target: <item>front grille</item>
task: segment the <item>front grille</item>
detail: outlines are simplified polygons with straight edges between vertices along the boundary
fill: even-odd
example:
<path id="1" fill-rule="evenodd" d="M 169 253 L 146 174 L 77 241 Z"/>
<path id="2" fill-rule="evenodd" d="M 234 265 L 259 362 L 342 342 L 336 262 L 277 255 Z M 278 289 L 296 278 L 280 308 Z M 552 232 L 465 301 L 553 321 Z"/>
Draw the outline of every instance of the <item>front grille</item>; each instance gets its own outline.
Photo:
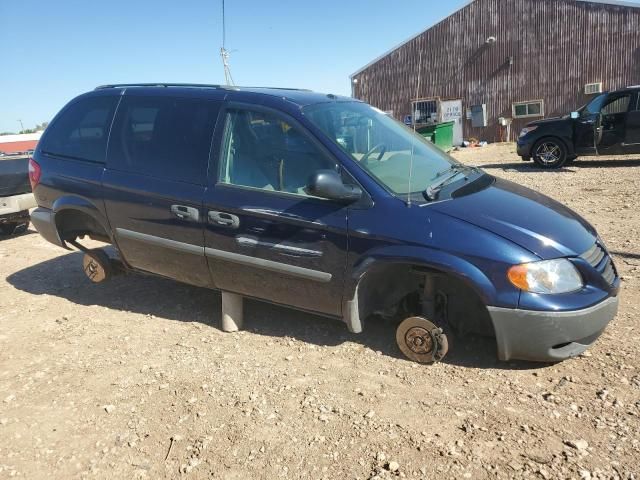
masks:
<path id="1" fill-rule="evenodd" d="M 613 284 L 616 277 L 616 272 L 612 260 L 605 250 L 600 245 L 596 243 L 593 247 L 583 254 L 580 257 L 586 261 L 599 272 L 608 283 Z"/>

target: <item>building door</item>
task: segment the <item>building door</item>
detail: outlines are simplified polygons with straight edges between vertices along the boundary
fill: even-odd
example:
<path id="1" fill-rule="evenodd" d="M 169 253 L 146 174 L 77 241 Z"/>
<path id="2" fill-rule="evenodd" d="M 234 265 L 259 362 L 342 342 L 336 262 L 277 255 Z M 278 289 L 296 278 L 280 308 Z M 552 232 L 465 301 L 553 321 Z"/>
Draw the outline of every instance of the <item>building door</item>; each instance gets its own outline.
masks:
<path id="1" fill-rule="evenodd" d="M 447 100 L 441 102 L 441 122 L 454 122 L 453 131 L 453 145 L 458 146 L 462 145 L 463 139 L 463 117 L 462 100 Z"/>

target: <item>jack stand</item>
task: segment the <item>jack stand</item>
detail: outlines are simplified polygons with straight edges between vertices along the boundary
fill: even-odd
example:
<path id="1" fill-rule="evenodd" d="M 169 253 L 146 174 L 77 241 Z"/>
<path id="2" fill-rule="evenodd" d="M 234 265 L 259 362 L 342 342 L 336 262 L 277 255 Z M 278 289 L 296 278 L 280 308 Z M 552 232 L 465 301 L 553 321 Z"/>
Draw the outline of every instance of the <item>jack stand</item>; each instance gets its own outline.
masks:
<path id="1" fill-rule="evenodd" d="M 222 292 L 222 330 L 226 332 L 235 332 L 242 329 L 243 321 L 243 297 L 240 295 L 227 292 Z"/>

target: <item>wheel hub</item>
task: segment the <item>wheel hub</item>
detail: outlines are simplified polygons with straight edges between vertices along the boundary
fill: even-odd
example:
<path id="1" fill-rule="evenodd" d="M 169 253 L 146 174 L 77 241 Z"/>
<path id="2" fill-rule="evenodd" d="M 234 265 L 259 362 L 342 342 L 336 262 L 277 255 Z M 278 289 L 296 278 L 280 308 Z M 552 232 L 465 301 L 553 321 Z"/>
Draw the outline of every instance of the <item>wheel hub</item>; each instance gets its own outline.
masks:
<path id="1" fill-rule="evenodd" d="M 539 158 L 545 163 L 553 163 L 557 162 L 560 158 L 560 148 L 556 145 L 552 143 L 544 143 L 538 148 L 537 153 Z"/>
<path id="2" fill-rule="evenodd" d="M 426 329 L 419 327 L 413 327 L 405 334 L 405 340 L 408 347 L 414 352 L 418 354 L 427 354 L 433 350 L 433 339 L 430 333 Z"/>

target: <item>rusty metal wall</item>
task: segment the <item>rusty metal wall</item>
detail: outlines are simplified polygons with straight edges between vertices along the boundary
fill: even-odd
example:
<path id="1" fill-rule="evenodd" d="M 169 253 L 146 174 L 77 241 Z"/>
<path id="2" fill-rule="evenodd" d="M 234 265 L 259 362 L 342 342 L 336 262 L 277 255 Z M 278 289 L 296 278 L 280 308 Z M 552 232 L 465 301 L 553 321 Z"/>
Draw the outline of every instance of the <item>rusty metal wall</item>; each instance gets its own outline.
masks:
<path id="1" fill-rule="evenodd" d="M 503 141 L 505 132 L 498 124 L 498 117 L 512 118 L 512 102 L 544 99 L 545 117 L 565 114 L 587 102 L 591 97 L 584 95 L 584 84 L 602 82 L 605 91 L 640 83 L 640 8 L 572 0 L 476 0 L 353 76 L 353 95 L 385 111 L 392 110 L 398 119 L 411 114 L 411 100 L 418 98 L 439 97 L 443 99 L 463 99 L 463 110 L 475 104 L 486 103 L 489 122 L 486 128 L 472 128 L 470 120 L 464 119 L 464 137 L 492 141 Z M 514 119 L 510 139 L 514 141 L 523 125 L 538 118 Z M 417 93 L 420 52 L 422 57 L 420 88 Z M 493 35 L 497 41 L 490 46 L 484 42 Z"/>

